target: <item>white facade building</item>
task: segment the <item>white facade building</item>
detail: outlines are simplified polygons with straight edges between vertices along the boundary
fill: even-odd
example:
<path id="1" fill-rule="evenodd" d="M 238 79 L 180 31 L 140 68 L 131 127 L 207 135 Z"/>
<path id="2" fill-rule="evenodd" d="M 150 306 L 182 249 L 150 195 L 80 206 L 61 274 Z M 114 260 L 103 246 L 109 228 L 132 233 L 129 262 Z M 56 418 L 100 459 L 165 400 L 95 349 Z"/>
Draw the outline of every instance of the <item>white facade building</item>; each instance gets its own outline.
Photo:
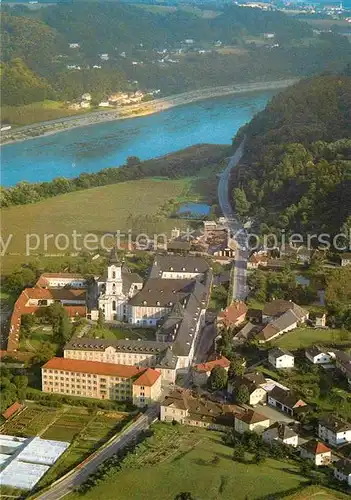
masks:
<path id="1" fill-rule="evenodd" d="M 269 351 L 268 359 L 269 363 L 277 369 L 293 368 L 294 366 L 294 357 L 290 352 L 286 351 L 283 350 L 279 348 L 276 348 Z"/>
<path id="2" fill-rule="evenodd" d="M 340 418 L 334 417 L 330 415 L 330 416 L 320 420 L 318 426 L 318 436 L 324 441 L 333 446 L 338 446 L 347 443 L 351 443 L 351 424 Z"/>
<path id="3" fill-rule="evenodd" d="M 306 358 L 314 364 L 328 364 L 334 361 L 335 359 L 335 354 L 332 352 L 327 351 L 317 346 L 314 346 L 306 350 L 305 353 Z"/>

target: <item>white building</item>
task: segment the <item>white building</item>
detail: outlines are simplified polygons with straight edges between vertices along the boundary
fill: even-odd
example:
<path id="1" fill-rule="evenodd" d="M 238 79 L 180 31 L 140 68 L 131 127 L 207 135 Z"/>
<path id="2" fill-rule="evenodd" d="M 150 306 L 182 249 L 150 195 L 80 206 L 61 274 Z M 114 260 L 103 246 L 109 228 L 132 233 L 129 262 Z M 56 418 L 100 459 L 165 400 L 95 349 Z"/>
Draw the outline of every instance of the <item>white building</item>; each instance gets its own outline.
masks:
<path id="1" fill-rule="evenodd" d="M 129 273 L 128 269 L 119 261 L 115 251 L 112 251 L 106 273 L 103 277 L 98 279 L 98 291 L 99 295 L 98 302 L 98 308 L 103 311 L 105 320 L 108 321 L 128 321 L 128 300 L 132 297 L 143 287 L 143 282 L 141 277 L 134 273 Z"/>
<path id="2" fill-rule="evenodd" d="M 306 358 L 314 364 L 328 364 L 334 361 L 336 355 L 332 352 L 322 348 L 318 346 L 312 346 L 312 347 L 305 350 L 305 354 Z"/>
<path id="3" fill-rule="evenodd" d="M 313 461 L 314 465 L 319 466 L 323 466 L 328 465 L 331 461 L 331 450 L 326 446 L 322 443 L 314 439 L 306 442 L 302 444 L 300 448 L 300 452 L 301 458 L 311 460 Z"/>
<path id="4" fill-rule="evenodd" d="M 318 436 L 324 441 L 333 446 L 338 446 L 347 443 L 351 443 L 351 424 L 344 420 L 340 418 L 329 415 L 319 421 L 318 428 Z"/>
<path id="5" fill-rule="evenodd" d="M 351 486 L 351 460 L 345 459 L 341 459 L 334 464 L 334 476 L 337 480 L 346 482 L 350 488 Z"/>
<path id="6" fill-rule="evenodd" d="M 102 101 L 99 103 L 99 107 L 109 107 L 110 105 L 108 101 Z"/>
<path id="7" fill-rule="evenodd" d="M 263 434 L 263 439 L 266 443 L 270 444 L 274 442 L 279 442 L 291 446 L 295 448 L 298 446 L 298 434 L 290 427 L 284 422 L 276 422 L 265 430 Z"/>
<path id="8" fill-rule="evenodd" d="M 277 369 L 293 368 L 294 366 L 294 357 L 291 353 L 280 348 L 274 348 L 269 351 L 268 358 L 269 363 Z"/>
<path id="9" fill-rule="evenodd" d="M 90 93 L 84 93 L 81 98 L 83 100 L 87 101 L 91 101 L 92 99 L 92 97 Z"/>

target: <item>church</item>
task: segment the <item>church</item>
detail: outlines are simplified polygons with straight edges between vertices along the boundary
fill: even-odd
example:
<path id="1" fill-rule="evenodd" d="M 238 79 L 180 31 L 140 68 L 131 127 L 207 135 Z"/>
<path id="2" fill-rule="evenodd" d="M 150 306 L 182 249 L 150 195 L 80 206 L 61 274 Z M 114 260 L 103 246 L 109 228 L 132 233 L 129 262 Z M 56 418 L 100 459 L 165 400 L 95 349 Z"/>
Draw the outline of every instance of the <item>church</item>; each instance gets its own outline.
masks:
<path id="1" fill-rule="evenodd" d="M 128 301 L 143 288 L 143 280 L 138 274 L 129 272 L 128 268 L 118 258 L 116 251 L 114 249 L 111 254 L 105 274 L 97 281 L 98 289 L 98 309 L 103 311 L 105 321 L 128 321 Z"/>

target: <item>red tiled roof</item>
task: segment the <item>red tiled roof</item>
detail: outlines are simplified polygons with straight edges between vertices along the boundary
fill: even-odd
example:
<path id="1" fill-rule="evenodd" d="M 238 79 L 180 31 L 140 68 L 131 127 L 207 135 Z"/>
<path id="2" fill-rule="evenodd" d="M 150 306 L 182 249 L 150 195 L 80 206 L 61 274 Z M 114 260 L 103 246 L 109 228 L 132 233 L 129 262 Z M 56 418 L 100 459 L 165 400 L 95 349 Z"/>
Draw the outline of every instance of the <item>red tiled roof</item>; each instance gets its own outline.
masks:
<path id="1" fill-rule="evenodd" d="M 141 376 L 136 380 L 135 380 L 133 385 L 144 386 L 149 386 L 149 387 L 153 386 L 155 382 L 159 379 L 160 375 L 161 375 L 159 371 L 149 368 L 147 368 Z"/>
<path id="2" fill-rule="evenodd" d="M 230 362 L 226 357 L 222 356 L 221 358 L 204 363 L 197 364 L 193 366 L 194 367 L 192 368 L 198 372 L 200 372 L 204 373 L 212 371 L 212 369 L 216 366 L 220 366 L 224 368 L 229 368 L 230 364 Z"/>
<path id="3" fill-rule="evenodd" d="M 23 408 L 24 408 L 24 405 L 23 405 L 18 402 L 16 402 L 11 405 L 11 406 L 7 408 L 7 410 L 2 413 L 2 415 L 6 420 L 13 416 L 16 413 Z"/>
<path id="4" fill-rule="evenodd" d="M 225 309 L 219 313 L 218 317 L 227 325 L 229 325 L 233 323 L 236 323 L 238 319 L 242 316 L 247 313 L 247 307 L 245 303 L 244 302 L 236 301 L 238 302 L 234 302 L 229 306 Z"/>
<path id="5" fill-rule="evenodd" d="M 148 373 L 144 379 L 145 383 L 138 383 L 140 385 L 152 385 L 159 378 L 160 373 L 150 368 L 146 369 L 141 367 L 109 363 L 103 363 L 94 361 L 78 360 L 55 357 L 48 361 L 42 368 L 47 369 L 80 373 L 86 373 L 126 378 L 130 378 L 138 376 L 138 382 L 143 374 Z M 155 372 L 155 375 L 150 373 Z"/>
<path id="6" fill-rule="evenodd" d="M 312 439 L 312 440 L 306 442 L 301 445 L 301 446 L 309 452 L 314 454 L 315 455 L 331 452 L 331 449 L 321 442 L 317 441 L 319 440 Z"/>

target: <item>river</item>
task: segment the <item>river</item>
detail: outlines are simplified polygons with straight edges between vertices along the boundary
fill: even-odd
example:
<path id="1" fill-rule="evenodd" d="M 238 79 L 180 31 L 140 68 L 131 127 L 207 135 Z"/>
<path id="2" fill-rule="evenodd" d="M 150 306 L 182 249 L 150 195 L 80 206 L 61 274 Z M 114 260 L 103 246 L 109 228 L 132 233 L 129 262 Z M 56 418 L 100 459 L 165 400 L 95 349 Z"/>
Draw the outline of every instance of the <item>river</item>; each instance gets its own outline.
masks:
<path id="1" fill-rule="evenodd" d="M 75 177 L 84 172 L 95 172 L 104 168 L 122 165 L 128 156 L 137 156 L 143 160 L 162 155 L 199 143 L 227 144 L 239 128 L 251 119 L 256 113 L 264 108 L 267 102 L 277 91 L 261 92 L 227 96 L 196 102 L 143 117 L 103 123 L 68 130 L 57 134 L 6 145 L 1 148 L 1 185 L 10 186 L 22 181 L 34 182 L 49 181 L 56 177 Z"/>

